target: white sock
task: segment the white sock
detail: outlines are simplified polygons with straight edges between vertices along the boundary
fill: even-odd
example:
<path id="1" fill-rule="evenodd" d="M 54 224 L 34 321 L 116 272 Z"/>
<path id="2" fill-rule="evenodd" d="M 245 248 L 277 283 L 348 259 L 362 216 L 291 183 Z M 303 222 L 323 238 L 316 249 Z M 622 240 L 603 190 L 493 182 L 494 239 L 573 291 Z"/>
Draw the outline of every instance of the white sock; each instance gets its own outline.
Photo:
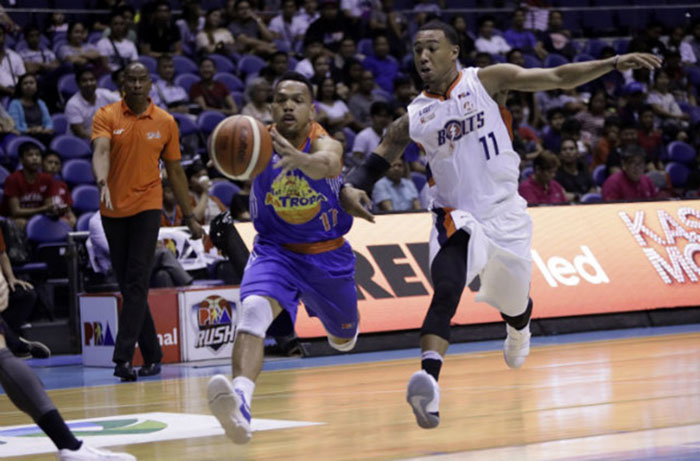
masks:
<path id="1" fill-rule="evenodd" d="M 431 359 L 433 360 L 437 360 L 441 362 L 443 362 L 443 357 L 436 351 L 431 350 L 427 350 L 421 353 L 421 360 Z"/>
<path id="2" fill-rule="evenodd" d="M 234 389 L 240 389 L 243 393 L 249 406 L 252 406 L 252 396 L 254 392 L 255 388 L 255 383 L 247 377 L 239 376 L 234 378 L 232 382 Z"/>

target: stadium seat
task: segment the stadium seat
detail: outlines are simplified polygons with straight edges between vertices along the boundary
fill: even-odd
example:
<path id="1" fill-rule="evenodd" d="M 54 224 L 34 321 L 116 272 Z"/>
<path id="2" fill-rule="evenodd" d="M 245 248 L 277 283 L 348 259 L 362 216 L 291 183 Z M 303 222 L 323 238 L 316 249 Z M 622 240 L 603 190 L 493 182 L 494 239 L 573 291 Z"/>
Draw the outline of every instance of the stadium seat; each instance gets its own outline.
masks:
<path id="1" fill-rule="evenodd" d="M 63 220 L 50 218 L 42 214 L 38 214 L 29 219 L 26 226 L 26 233 L 29 240 L 36 243 L 54 243 L 66 241 L 68 233 L 71 231 L 70 226 Z"/>
<path id="2" fill-rule="evenodd" d="M 224 114 L 220 112 L 216 111 L 204 111 L 199 114 L 197 121 L 197 125 L 201 133 L 206 137 L 211 133 L 219 122 L 225 118 Z"/>
<path id="3" fill-rule="evenodd" d="M 72 191 L 73 209 L 79 214 L 91 211 L 95 211 L 99 210 L 99 191 L 96 185 L 77 185 Z"/>
<path id="4" fill-rule="evenodd" d="M 214 61 L 217 72 L 235 73 L 236 67 L 231 59 L 230 59 L 225 56 L 218 54 L 211 54 L 206 56 Z"/>
<path id="5" fill-rule="evenodd" d="M 61 113 L 56 113 L 51 116 L 52 120 L 55 134 L 58 135 L 67 134 L 69 127 L 68 120 L 65 114 Z"/>
<path id="6" fill-rule="evenodd" d="M 180 75 L 186 73 L 191 73 L 196 74 L 199 70 L 197 64 L 191 59 L 185 56 L 178 55 L 174 55 L 173 60 L 175 68 L 175 74 Z"/>
<path id="7" fill-rule="evenodd" d="M 179 127 L 180 133 L 180 138 L 193 134 L 199 133 L 199 129 L 193 120 L 186 114 L 176 112 L 170 113 L 175 119 Z"/>
<path id="8" fill-rule="evenodd" d="M 111 74 L 106 74 L 99 78 L 98 83 L 98 87 L 101 88 L 107 89 L 111 91 L 116 91 L 117 87 L 111 77 Z"/>
<path id="9" fill-rule="evenodd" d="M 182 87 L 189 93 L 191 86 L 195 83 L 200 81 L 201 77 L 192 73 L 182 73 L 184 74 L 177 75 L 174 79 L 174 84 Z"/>
<path id="10" fill-rule="evenodd" d="M 46 149 L 44 144 L 32 137 L 28 136 L 15 136 L 7 141 L 5 145 L 5 150 L 6 156 L 13 164 L 17 162 L 18 158 L 18 152 L 19 148 L 23 143 L 27 142 L 31 142 L 37 145 L 43 153 Z"/>
<path id="11" fill-rule="evenodd" d="M 102 39 L 104 35 L 103 31 L 92 31 L 94 32 L 90 32 L 88 36 L 87 41 L 89 44 L 97 44 L 98 41 Z"/>
<path id="12" fill-rule="evenodd" d="M 75 74 L 71 73 L 63 75 L 59 78 L 57 86 L 59 93 L 63 101 L 67 101 L 74 94 L 78 91 L 78 88 L 75 77 Z"/>
<path id="13" fill-rule="evenodd" d="M 696 87 L 700 86 L 700 67 L 693 65 L 691 66 L 685 66 L 685 70 L 687 75 L 688 80 L 692 85 Z"/>
<path id="14" fill-rule="evenodd" d="M 261 58 L 257 56 L 253 55 L 245 55 L 238 63 L 238 69 L 239 73 L 246 77 L 259 74 L 260 70 L 267 65 L 265 61 Z"/>
<path id="15" fill-rule="evenodd" d="M 596 39 L 590 39 L 586 46 L 586 53 L 591 55 L 597 59 L 598 59 L 603 48 L 609 45 L 602 40 Z"/>
<path id="16" fill-rule="evenodd" d="M 520 176 L 520 180 L 521 182 L 529 178 L 534 172 L 534 168 L 531 166 L 527 166 L 521 171 Z"/>
<path id="17" fill-rule="evenodd" d="M 415 171 L 414 171 L 410 173 L 411 179 L 413 182 L 419 194 L 427 182 L 427 178 L 425 174 Z"/>
<path id="18" fill-rule="evenodd" d="M 78 158 L 80 159 L 71 159 L 65 162 L 62 169 L 62 177 L 69 186 L 84 184 L 94 184 L 95 181 L 92 170 L 92 166 L 90 160 Z"/>
<path id="19" fill-rule="evenodd" d="M 605 181 L 607 178 L 607 170 L 606 165 L 598 165 L 594 170 L 592 175 L 595 182 L 598 186 L 602 186 Z"/>
<path id="20" fill-rule="evenodd" d="M 225 72 L 219 72 L 214 75 L 213 80 L 223 83 L 227 88 L 231 92 L 235 91 L 242 92 L 244 91 L 245 87 L 242 81 L 238 77 L 231 73 Z"/>
<path id="21" fill-rule="evenodd" d="M 156 73 L 157 73 L 157 60 L 151 56 L 147 55 L 139 55 L 139 62 L 141 62 L 151 74 Z"/>
<path id="22" fill-rule="evenodd" d="M 362 38 L 357 43 L 357 49 L 358 53 L 367 56 L 374 56 L 373 43 L 371 38 Z"/>
<path id="23" fill-rule="evenodd" d="M 613 47 L 618 54 L 623 54 L 627 53 L 628 48 L 630 39 L 618 39 L 613 42 Z"/>
<path id="24" fill-rule="evenodd" d="M 88 231 L 89 229 L 89 221 L 91 218 L 95 213 L 96 212 L 88 212 L 81 214 L 77 219 L 76 226 L 76 230 L 79 231 Z"/>
<path id="25" fill-rule="evenodd" d="M 688 144 L 682 141 L 672 141 L 668 146 L 668 155 L 670 160 L 674 162 L 678 162 L 686 165 L 693 161 L 696 157 L 696 152 L 694 148 Z"/>
<path id="26" fill-rule="evenodd" d="M 347 127 L 342 130 L 345 134 L 347 143 L 347 150 L 348 152 L 352 152 L 352 150 L 356 136 L 355 132 L 350 128 Z"/>
<path id="27" fill-rule="evenodd" d="M 3 186 L 6 179 L 10 174 L 10 172 L 6 169 L 4 167 L 0 166 L 0 186 Z"/>
<path id="28" fill-rule="evenodd" d="M 244 96 L 242 92 L 240 91 L 234 91 L 230 93 L 234 101 L 239 109 L 240 110 L 244 107 L 245 103 Z"/>
<path id="29" fill-rule="evenodd" d="M 64 135 L 60 135 L 53 138 L 50 144 L 50 149 L 58 153 L 63 160 L 75 158 L 89 157 L 92 153 L 90 145 L 84 139 L 68 134 Z"/>
<path id="30" fill-rule="evenodd" d="M 580 53 L 575 56 L 573 62 L 582 62 L 595 60 L 596 59 L 592 56 L 588 54 L 584 53 Z"/>
<path id="31" fill-rule="evenodd" d="M 598 203 L 602 201 L 602 195 L 598 193 L 588 193 L 581 196 L 580 202 L 583 203 Z"/>
<path id="32" fill-rule="evenodd" d="M 535 56 L 528 54 L 523 54 L 524 62 L 524 67 L 527 68 L 538 68 L 543 66 L 542 62 Z"/>
<path id="33" fill-rule="evenodd" d="M 211 195 L 213 195 L 219 199 L 225 206 L 229 206 L 234 195 L 237 194 L 240 189 L 237 185 L 227 180 L 223 180 L 214 182 L 210 190 Z"/>
<path id="34" fill-rule="evenodd" d="M 690 170 L 686 165 L 676 162 L 671 162 L 666 165 L 665 171 L 669 176 L 671 183 L 674 188 L 680 188 L 684 187 L 687 181 Z"/>
<path id="35" fill-rule="evenodd" d="M 544 67 L 549 68 L 556 67 L 565 64 L 569 63 L 568 59 L 561 55 L 556 53 L 550 53 L 545 57 L 544 62 Z"/>

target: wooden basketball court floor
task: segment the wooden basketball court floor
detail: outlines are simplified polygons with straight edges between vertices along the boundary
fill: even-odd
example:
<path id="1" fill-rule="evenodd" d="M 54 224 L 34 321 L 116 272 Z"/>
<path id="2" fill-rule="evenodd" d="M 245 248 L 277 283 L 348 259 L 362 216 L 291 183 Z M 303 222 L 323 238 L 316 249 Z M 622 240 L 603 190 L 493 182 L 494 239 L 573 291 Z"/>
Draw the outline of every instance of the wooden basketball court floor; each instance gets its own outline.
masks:
<path id="1" fill-rule="evenodd" d="M 441 424 L 436 430 L 419 429 L 404 396 L 407 379 L 418 368 L 417 349 L 319 358 L 268 361 L 258 383 L 252 407 L 255 431 L 251 444 L 236 447 L 217 428 L 207 410 L 205 390 L 209 375 L 231 372 L 227 363 L 166 366 L 161 378 L 117 385 L 109 369 L 87 369 L 79 365 L 47 366 L 38 360 L 32 363 L 47 387 L 51 396 L 67 420 L 95 419 L 96 424 L 71 425 L 87 443 L 130 452 L 141 460 L 376 460 L 388 459 L 461 460 L 700 460 L 700 325 L 681 326 L 589 333 L 533 339 L 532 353 L 522 370 L 509 370 L 502 359 L 501 341 L 459 344 L 452 346 L 441 376 Z M 37 460 L 55 459 L 54 451 L 22 456 L 48 441 L 32 428 L 13 428 L 32 422 L 12 407 L 4 393 L 0 398 L 0 459 Z M 104 420 L 118 421 L 109 426 Z"/>

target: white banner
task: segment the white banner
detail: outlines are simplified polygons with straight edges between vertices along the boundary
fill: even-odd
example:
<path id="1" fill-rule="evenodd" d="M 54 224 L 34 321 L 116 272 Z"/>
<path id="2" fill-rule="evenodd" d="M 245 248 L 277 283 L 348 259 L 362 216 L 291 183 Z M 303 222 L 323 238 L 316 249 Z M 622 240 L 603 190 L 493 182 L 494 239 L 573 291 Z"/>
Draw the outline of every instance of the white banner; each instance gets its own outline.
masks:
<path id="1" fill-rule="evenodd" d="M 118 326 L 117 296 L 80 296 L 80 310 L 83 366 L 113 366 L 112 359 Z"/>
<path id="2" fill-rule="evenodd" d="M 180 292 L 179 297 L 182 361 L 189 361 L 230 357 L 234 340 L 238 309 L 240 305 L 240 294 L 238 288 L 203 290 Z"/>

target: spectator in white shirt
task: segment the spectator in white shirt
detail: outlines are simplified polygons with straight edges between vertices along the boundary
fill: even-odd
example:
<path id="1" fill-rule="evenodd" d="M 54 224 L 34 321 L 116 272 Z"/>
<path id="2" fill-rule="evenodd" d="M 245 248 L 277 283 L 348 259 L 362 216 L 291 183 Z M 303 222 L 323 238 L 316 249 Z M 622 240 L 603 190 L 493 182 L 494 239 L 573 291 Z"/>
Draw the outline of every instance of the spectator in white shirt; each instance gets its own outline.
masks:
<path id="1" fill-rule="evenodd" d="M 284 0 L 282 3 L 282 12 L 271 20 L 268 27 L 278 40 L 285 44 L 286 48 L 291 51 L 296 50 L 297 43 L 302 40 L 307 27 L 304 21 L 298 14 L 296 0 Z"/>
<path id="2" fill-rule="evenodd" d="M 382 101 L 372 102 L 370 109 L 370 118 L 371 122 L 370 126 L 359 132 L 356 137 L 352 149 L 354 160 L 358 166 L 376 149 L 380 142 L 386 128 L 392 122 L 392 110 L 389 103 Z"/>
<path id="3" fill-rule="evenodd" d="M 26 72 L 23 61 L 19 54 L 10 49 L 5 47 L 6 36 L 4 28 L 0 27 L 0 96 L 13 96 L 16 84 L 20 76 Z"/>
<path id="4" fill-rule="evenodd" d="M 186 90 L 181 86 L 174 84 L 175 70 L 174 60 L 171 56 L 166 54 L 159 57 L 157 63 L 157 70 L 159 78 L 157 82 L 153 83 L 153 87 L 158 97 L 161 106 L 170 112 L 188 113 L 190 103 L 189 96 Z"/>
<path id="5" fill-rule="evenodd" d="M 479 19 L 479 35 L 475 42 L 475 47 L 477 51 L 492 54 L 506 54 L 511 48 L 503 37 L 493 34 L 495 19 L 491 16 L 485 16 Z"/>
<path id="6" fill-rule="evenodd" d="M 407 168 L 405 162 L 400 158 L 392 163 L 390 168 L 384 177 L 379 180 L 374 186 L 372 197 L 373 201 L 380 211 L 399 211 L 420 210 L 419 194 L 412 180 L 407 178 Z"/>
<path id="7" fill-rule="evenodd" d="M 235 41 L 233 36 L 230 31 L 225 28 L 220 27 L 222 19 L 222 13 L 220 9 L 210 9 L 206 14 L 204 27 L 202 31 L 197 34 L 196 39 L 196 52 L 203 53 L 209 54 L 214 53 L 231 54 L 234 50 L 234 45 Z"/>
<path id="8" fill-rule="evenodd" d="M 113 92 L 103 88 L 97 88 L 97 81 L 93 69 L 85 67 L 80 70 L 76 73 L 76 81 L 78 85 L 79 91 L 72 96 L 66 103 L 65 112 L 71 132 L 75 136 L 85 139 L 90 139 L 93 118 L 98 109 L 105 105 L 115 102 L 120 99 L 115 96 Z"/>
<path id="9" fill-rule="evenodd" d="M 28 47 L 19 52 L 24 62 L 26 71 L 32 73 L 39 75 L 44 75 L 58 68 L 60 64 L 53 51 L 41 46 L 41 33 L 38 27 L 34 25 L 30 25 L 25 28 L 24 35 Z"/>
<path id="10" fill-rule="evenodd" d="M 100 39 L 96 45 L 100 54 L 107 57 L 110 69 L 113 71 L 126 66 L 129 62 L 138 60 L 138 52 L 134 43 L 126 38 L 127 27 L 124 17 L 121 13 L 116 12 L 111 16 L 110 25 L 110 36 Z"/>
<path id="11" fill-rule="evenodd" d="M 248 83 L 246 89 L 247 97 L 250 102 L 244 106 L 241 112 L 242 115 L 248 115 L 257 119 L 266 125 L 273 123 L 271 111 L 270 102 L 272 95 L 272 88 L 268 81 L 261 77 L 257 77 Z"/>

